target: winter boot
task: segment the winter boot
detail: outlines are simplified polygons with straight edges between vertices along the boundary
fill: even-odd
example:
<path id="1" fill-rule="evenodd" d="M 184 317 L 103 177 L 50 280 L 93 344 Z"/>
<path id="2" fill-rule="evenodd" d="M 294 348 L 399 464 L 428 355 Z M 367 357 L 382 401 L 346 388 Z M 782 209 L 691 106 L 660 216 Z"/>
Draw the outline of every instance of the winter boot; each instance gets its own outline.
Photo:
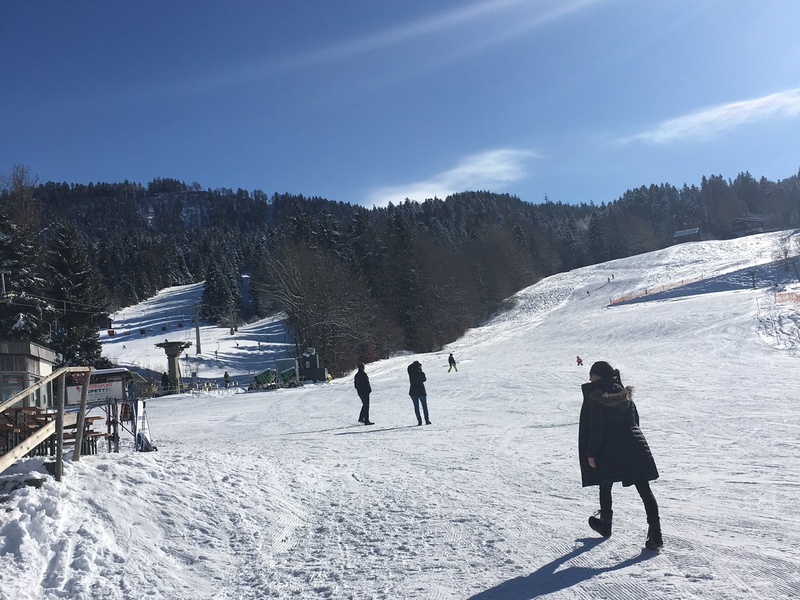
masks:
<path id="1" fill-rule="evenodd" d="M 603 537 L 606 538 L 610 537 L 612 532 L 612 513 L 604 514 L 599 511 L 593 516 L 589 517 L 588 521 L 589 525 L 592 529 Z"/>
<path id="2" fill-rule="evenodd" d="M 660 521 L 656 521 L 649 525 L 647 538 L 645 543 L 645 547 L 650 550 L 657 550 L 663 547 L 663 540 L 660 525 Z"/>

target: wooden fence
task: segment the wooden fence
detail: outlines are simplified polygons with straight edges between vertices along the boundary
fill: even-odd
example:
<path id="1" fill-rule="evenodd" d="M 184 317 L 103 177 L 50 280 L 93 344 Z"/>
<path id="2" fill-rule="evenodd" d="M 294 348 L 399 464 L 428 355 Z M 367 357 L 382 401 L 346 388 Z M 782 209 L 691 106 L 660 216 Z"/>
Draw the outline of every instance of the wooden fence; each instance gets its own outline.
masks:
<path id="1" fill-rule="evenodd" d="M 701 276 L 689 279 L 684 279 L 652 287 L 647 287 L 630 293 L 625 295 L 610 299 L 610 305 L 618 305 L 638 299 L 679 288 L 697 282 L 702 281 L 707 278 L 701 274 Z"/>
<path id="2" fill-rule="evenodd" d="M 796 292 L 783 292 L 775 294 L 775 303 L 800 303 L 800 293 Z"/>

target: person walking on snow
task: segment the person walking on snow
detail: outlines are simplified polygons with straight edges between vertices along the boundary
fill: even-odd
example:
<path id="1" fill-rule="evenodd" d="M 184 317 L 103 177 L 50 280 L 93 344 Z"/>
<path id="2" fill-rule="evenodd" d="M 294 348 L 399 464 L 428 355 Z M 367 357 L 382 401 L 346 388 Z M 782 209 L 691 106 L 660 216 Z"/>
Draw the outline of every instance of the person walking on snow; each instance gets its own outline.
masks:
<path id="1" fill-rule="evenodd" d="M 362 407 L 358 421 L 366 426 L 375 424 L 369 420 L 369 397 L 371 392 L 371 388 L 368 376 L 365 371 L 365 366 L 363 362 L 358 362 L 358 370 L 354 378 L 354 386 L 362 403 Z"/>
<path id="2" fill-rule="evenodd" d="M 418 426 L 422 426 L 422 419 L 420 415 L 420 404 L 422 405 L 423 413 L 426 424 L 430 424 L 427 402 L 427 398 L 425 386 L 426 376 L 422 370 L 422 366 L 419 361 L 415 361 L 407 367 L 410 383 L 409 394 L 413 403 Z"/>
<path id="3" fill-rule="evenodd" d="M 659 477 L 656 465 L 646 440 L 639 427 L 639 415 L 635 404 L 632 399 L 634 388 L 622 385 L 619 371 L 604 361 L 594 362 L 590 370 L 590 382 L 582 385 L 583 402 L 579 422 L 579 456 L 583 487 L 599 485 L 600 510 L 588 520 L 589 526 L 603 537 L 610 537 L 612 529 L 612 487 L 615 482 L 621 482 L 623 486 L 635 485 L 644 505 L 649 526 L 645 547 L 655 551 L 663 546 L 658 505 L 648 483 Z"/>
<path id="4" fill-rule="evenodd" d="M 452 353 L 450 353 L 448 359 L 449 366 L 448 373 L 452 370 L 455 369 L 456 373 L 458 370 L 456 365 L 456 361 Z"/>
<path id="5" fill-rule="evenodd" d="M 223 378 L 224 382 L 224 387 L 227 388 L 229 387 L 230 383 L 230 377 L 228 372 L 226 371 L 225 370 Z"/>
<path id="6" fill-rule="evenodd" d="M 583 366 L 583 362 L 580 356 L 578 355 L 576 358 L 577 366 Z"/>

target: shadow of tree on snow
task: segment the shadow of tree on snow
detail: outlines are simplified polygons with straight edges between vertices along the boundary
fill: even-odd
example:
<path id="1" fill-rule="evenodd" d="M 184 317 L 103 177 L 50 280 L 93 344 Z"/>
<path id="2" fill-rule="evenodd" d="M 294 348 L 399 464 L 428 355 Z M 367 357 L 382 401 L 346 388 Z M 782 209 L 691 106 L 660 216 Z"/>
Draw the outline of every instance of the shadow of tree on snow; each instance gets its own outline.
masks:
<path id="1" fill-rule="evenodd" d="M 704 294 L 751 289 L 760 289 L 787 285 L 799 276 L 793 267 L 794 263 L 794 258 L 789 263 L 779 260 L 755 266 L 743 268 L 719 275 L 709 277 L 683 285 L 679 285 L 669 289 L 647 293 L 647 288 L 641 295 L 613 304 L 617 306 L 648 302 L 676 299 Z M 787 269 L 787 265 L 793 268 Z"/>
<path id="2" fill-rule="evenodd" d="M 559 567 L 583 553 L 592 549 L 604 541 L 602 538 L 583 538 L 575 541 L 583 544 L 571 552 L 541 567 L 531 574 L 512 579 L 472 596 L 467 600 L 527 600 L 564 590 L 602 573 L 623 569 L 656 556 L 656 554 L 644 550 L 638 555 L 612 566 L 595 568 L 572 566 L 556 572 Z"/>
<path id="3" fill-rule="evenodd" d="M 374 433 L 378 433 L 397 430 L 415 428 L 420 427 L 413 425 L 408 425 L 404 426 L 387 427 L 377 428 L 365 427 L 361 426 L 359 431 L 346 431 L 334 434 L 337 435 L 354 435 Z"/>

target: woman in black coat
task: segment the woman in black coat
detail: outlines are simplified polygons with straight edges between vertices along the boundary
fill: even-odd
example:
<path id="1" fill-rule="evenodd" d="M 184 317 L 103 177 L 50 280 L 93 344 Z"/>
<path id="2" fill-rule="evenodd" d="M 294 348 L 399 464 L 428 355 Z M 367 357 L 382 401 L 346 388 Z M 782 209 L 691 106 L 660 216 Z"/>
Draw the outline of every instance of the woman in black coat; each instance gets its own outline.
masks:
<path id="1" fill-rule="evenodd" d="M 407 368 L 410 383 L 409 394 L 412 400 L 417 420 L 417 425 L 422 425 L 422 419 L 420 413 L 420 404 L 422 405 L 423 413 L 426 424 L 431 424 L 428 411 L 426 390 L 424 384 L 426 380 L 426 376 L 419 361 L 413 361 Z"/>
<path id="2" fill-rule="evenodd" d="M 619 371 L 603 360 L 593 364 L 590 370 L 590 382 L 582 385 L 583 403 L 580 415 L 579 434 L 579 456 L 583 487 L 598 485 L 600 504 L 599 518 L 595 516 L 589 518 L 589 526 L 604 537 L 611 536 L 612 514 L 612 487 L 614 482 L 620 482 L 625 486 L 634 485 L 643 501 L 649 526 L 646 548 L 657 549 L 663 545 L 657 503 L 650 488 L 649 482 L 658 478 L 658 471 L 646 440 L 640 429 L 638 412 L 632 399 L 634 388 L 622 386 Z"/>

